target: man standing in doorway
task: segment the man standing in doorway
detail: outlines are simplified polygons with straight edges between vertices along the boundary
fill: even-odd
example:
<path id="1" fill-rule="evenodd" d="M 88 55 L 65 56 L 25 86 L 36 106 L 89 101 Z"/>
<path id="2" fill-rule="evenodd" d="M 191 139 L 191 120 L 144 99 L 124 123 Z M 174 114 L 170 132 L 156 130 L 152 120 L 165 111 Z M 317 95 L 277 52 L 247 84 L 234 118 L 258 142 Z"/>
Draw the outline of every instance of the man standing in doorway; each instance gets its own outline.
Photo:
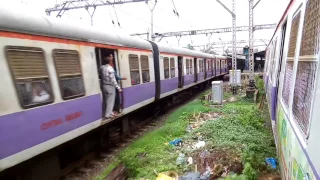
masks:
<path id="1" fill-rule="evenodd" d="M 119 112 L 120 114 L 120 95 L 118 91 L 116 91 L 115 102 L 114 109 L 112 110 L 114 110 L 113 114 L 118 115 Z M 114 67 L 115 73 L 115 77 L 118 83 L 120 82 L 118 81 L 127 80 L 127 78 L 125 77 L 120 77 L 116 71 L 116 68 L 114 66 L 112 53 L 110 56 L 112 59 L 112 64 L 110 64 Z"/>
<path id="2" fill-rule="evenodd" d="M 111 54 L 104 60 L 106 61 L 106 65 L 101 66 L 100 70 L 102 77 L 101 75 L 102 81 L 102 88 L 104 97 L 105 109 L 105 118 L 110 118 L 114 116 L 115 116 L 113 112 L 114 103 L 115 101 L 116 89 L 120 92 L 122 91 L 118 84 L 116 79 L 115 76 L 115 71 L 112 65 L 113 64 L 112 59 L 113 58 Z"/>

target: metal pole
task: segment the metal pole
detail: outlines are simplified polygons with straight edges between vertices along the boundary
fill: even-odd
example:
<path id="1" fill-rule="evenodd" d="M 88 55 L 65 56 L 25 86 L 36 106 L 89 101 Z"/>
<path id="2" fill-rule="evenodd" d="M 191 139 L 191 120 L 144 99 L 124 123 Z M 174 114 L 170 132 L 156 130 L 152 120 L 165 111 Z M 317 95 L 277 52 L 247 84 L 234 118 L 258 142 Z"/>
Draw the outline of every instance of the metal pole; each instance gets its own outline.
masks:
<path id="1" fill-rule="evenodd" d="M 248 98 L 252 98 L 254 99 L 255 88 L 254 71 L 254 60 L 253 43 L 254 43 L 253 38 L 253 30 L 254 32 L 253 25 L 253 1 L 255 0 L 249 0 L 249 68 L 250 72 L 249 79 L 249 85 L 246 90 L 246 95 Z"/>
<path id="2" fill-rule="evenodd" d="M 151 16 L 151 21 L 150 25 L 151 25 L 150 31 L 152 32 L 150 32 L 151 40 L 154 41 L 155 41 L 154 33 L 153 28 L 153 11 L 157 3 L 157 0 L 155 0 L 155 3 L 153 7 L 152 8 L 147 4 L 150 10 Z M 148 2 L 149 1 L 145 2 L 148 3 Z"/>
<path id="3" fill-rule="evenodd" d="M 181 36 L 176 36 L 178 43 L 178 47 L 180 47 L 180 42 Z"/>
<path id="4" fill-rule="evenodd" d="M 221 0 L 215 0 L 224 7 L 232 16 L 232 73 L 233 77 L 232 84 L 233 94 L 235 94 L 237 93 L 236 76 L 235 70 L 237 69 L 236 58 L 236 33 L 237 29 L 236 24 L 236 13 L 235 4 L 235 0 L 232 0 L 232 11 L 229 10 L 224 4 L 219 1 Z"/>
<path id="5" fill-rule="evenodd" d="M 151 36 L 151 40 L 154 41 L 155 40 L 154 36 L 153 23 L 153 10 L 151 10 L 151 34 L 150 32 Z"/>
<path id="6" fill-rule="evenodd" d="M 258 5 L 261 0 L 257 0 L 259 1 L 257 2 L 253 5 L 253 9 Z"/>
<path id="7" fill-rule="evenodd" d="M 249 74 L 250 81 L 253 81 L 252 83 L 253 83 L 252 85 L 254 85 L 254 76 L 253 74 L 254 72 L 254 57 L 253 48 L 254 44 L 253 33 L 253 1 L 255 0 L 249 0 L 249 64 L 250 76 Z"/>
<path id="8" fill-rule="evenodd" d="M 207 47 L 207 52 L 209 52 L 211 48 L 210 44 L 212 35 L 212 34 L 211 32 L 208 36 L 206 33 L 206 35 L 208 38 L 208 43 L 206 49 Z"/>
<path id="9" fill-rule="evenodd" d="M 236 54 L 237 56 L 236 47 L 236 18 L 235 0 L 232 0 L 232 14 L 233 12 L 232 20 L 232 51 L 232 65 L 233 81 L 232 85 L 233 87 L 233 94 L 236 94 L 237 92 L 236 78 L 236 74 L 235 72 L 237 69 Z"/>
<path id="10" fill-rule="evenodd" d="M 94 5 L 94 9 L 92 13 L 90 13 L 88 8 L 86 8 L 87 11 L 90 16 L 91 26 L 93 26 L 93 18 L 96 8 Z"/>

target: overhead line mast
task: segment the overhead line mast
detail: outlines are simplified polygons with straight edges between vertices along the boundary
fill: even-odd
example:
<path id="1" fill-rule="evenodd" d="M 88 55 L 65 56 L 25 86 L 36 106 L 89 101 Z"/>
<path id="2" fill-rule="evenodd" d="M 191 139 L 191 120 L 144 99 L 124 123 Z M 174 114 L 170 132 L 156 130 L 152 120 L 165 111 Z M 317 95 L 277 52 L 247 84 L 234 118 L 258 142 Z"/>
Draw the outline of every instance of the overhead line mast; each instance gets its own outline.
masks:
<path id="1" fill-rule="evenodd" d="M 255 86 L 254 71 L 254 54 L 253 50 L 254 42 L 253 35 L 254 37 L 254 25 L 253 21 L 254 19 L 253 12 L 254 8 L 258 5 L 261 0 L 258 0 L 256 4 L 254 4 L 254 0 L 249 0 L 249 68 L 250 72 L 249 79 L 249 86 L 246 91 L 247 98 L 248 97 L 252 97 L 255 90 Z"/>
<path id="2" fill-rule="evenodd" d="M 235 94 L 237 93 L 236 76 L 235 71 L 237 70 L 236 53 L 236 31 L 237 33 L 236 21 L 235 0 L 232 0 L 232 11 L 231 11 L 219 0 L 215 0 L 224 7 L 232 16 L 232 76 L 233 78 L 231 86 L 232 86 L 233 94 Z"/>

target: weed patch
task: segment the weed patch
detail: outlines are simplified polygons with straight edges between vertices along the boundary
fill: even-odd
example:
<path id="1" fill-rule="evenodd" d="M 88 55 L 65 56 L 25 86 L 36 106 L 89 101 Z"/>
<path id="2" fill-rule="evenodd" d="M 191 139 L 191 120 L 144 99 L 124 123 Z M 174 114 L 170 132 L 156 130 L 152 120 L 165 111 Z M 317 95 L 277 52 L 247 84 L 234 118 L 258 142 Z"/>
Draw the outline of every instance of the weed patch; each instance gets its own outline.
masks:
<path id="1" fill-rule="evenodd" d="M 266 157 L 276 157 L 276 151 L 272 132 L 270 127 L 266 126 L 266 122 L 269 120 L 265 114 L 257 109 L 257 107 L 244 99 L 237 102 L 226 104 L 223 108 L 215 109 L 215 111 L 223 112 L 224 116 L 215 121 L 209 121 L 201 127 L 192 133 L 195 134 L 200 133 L 212 147 L 206 147 L 210 149 L 231 147 L 241 156 L 241 160 L 244 166 L 243 174 L 245 175 L 247 179 L 255 179 L 258 175 L 270 172 L 271 170 L 264 163 Z"/>
<path id="2" fill-rule="evenodd" d="M 101 177 L 103 177 L 111 171 L 113 167 L 121 162 L 129 169 L 129 174 L 130 178 L 137 179 L 143 178 L 150 179 L 155 179 L 155 172 L 174 171 L 181 175 L 185 172 L 194 171 L 194 165 L 191 166 L 186 164 L 180 165 L 175 164 L 180 153 L 186 154 L 186 158 L 193 157 L 193 164 L 197 164 L 198 171 L 203 172 L 209 169 L 215 170 L 214 179 L 221 177 L 224 172 L 228 172 L 223 175 L 226 179 L 255 179 L 264 174 L 277 171 L 269 168 L 264 162 L 266 157 L 276 157 L 276 151 L 273 137 L 269 121 L 268 110 L 259 111 L 255 105 L 244 98 L 237 97 L 240 100 L 212 109 L 206 104 L 199 101 L 194 101 L 182 107 L 170 115 L 164 125 L 158 129 L 145 135 L 119 154 L 113 164 L 104 171 Z M 177 138 L 182 138 L 184 143 L 182 147 L 171 146 L 167 143 Z M 196 149 L 191 147 L 201 139 L 206 143 L 204 148 Z M 189 133 L 186 130 L 189 125 L 197 122 L 204 122 L 198 126 Z"/>

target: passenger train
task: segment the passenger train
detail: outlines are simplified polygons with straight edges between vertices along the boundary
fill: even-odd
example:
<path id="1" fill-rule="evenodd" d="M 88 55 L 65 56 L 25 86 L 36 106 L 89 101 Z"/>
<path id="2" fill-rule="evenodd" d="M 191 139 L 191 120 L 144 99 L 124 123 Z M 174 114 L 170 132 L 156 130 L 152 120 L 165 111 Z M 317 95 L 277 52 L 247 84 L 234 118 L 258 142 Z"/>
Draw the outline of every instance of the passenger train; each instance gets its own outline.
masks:
<path id="1" fill-rule="evenodd" d="M 128 78 L 120 83 L 122 90 L 120 107 L 123 116 L 159 100 L 200 84 L 211 80 L 215 77 L 223 75 L 229 71 L 226 57 L 213 55 L 186 49 L 173 47 L 143 40 L 108 30 L 104 31 L 95 29 L 91 27 L 76 26 L 42 16 L 35 16 L 12 11 L 1 7 L 0 14 L 0 72 L 0 171 L 7 169 L 93 130 L 101 126 L 105 120 L 102 117 L 102 97 L 98 72 L 99 67 L 103 64 L 103 58 L 112 53 L 115 58 L 115 68 L 118 74 Z"/>
<path id="2" fill-rule="evenodd" d="M 287 7 L 267 48 L 266 55 L 266 62 L 264 72 L 264 80 L 268 103 L 273 126 L 273 130 L 277 147 L 277 151 L 283 179 L 296 179 L 300 180 L 305 179 L 311 180 L 320 179 L 320 145 L 319 141 L 320 133 L 320 81 L 319 66 L 320 32 L 320 0 L 290 0 Z"/>

